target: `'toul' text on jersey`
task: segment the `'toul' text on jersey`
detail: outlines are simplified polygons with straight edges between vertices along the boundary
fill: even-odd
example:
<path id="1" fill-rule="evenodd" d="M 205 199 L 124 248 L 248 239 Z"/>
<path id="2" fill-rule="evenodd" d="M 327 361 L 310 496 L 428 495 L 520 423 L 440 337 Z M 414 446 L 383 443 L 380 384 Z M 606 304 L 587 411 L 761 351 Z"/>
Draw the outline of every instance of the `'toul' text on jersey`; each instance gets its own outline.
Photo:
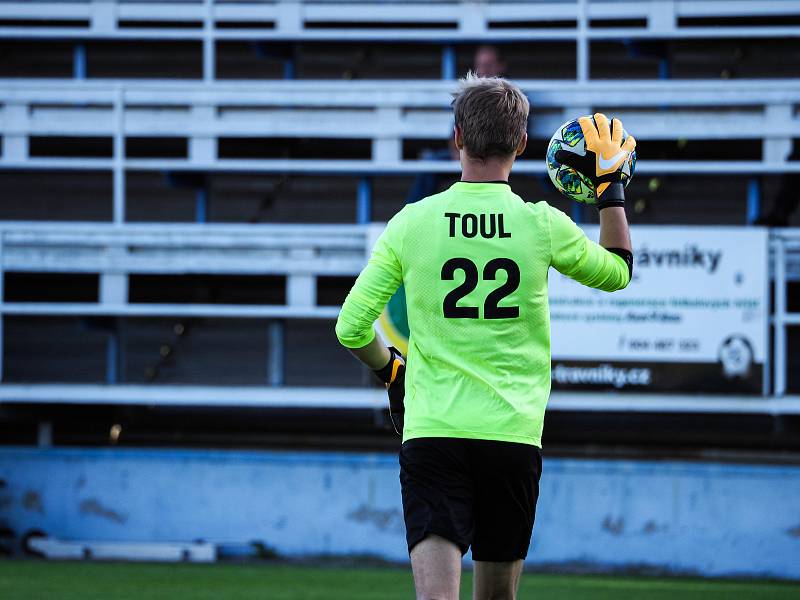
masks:
<path id="1" fill-rule="evenodd" d="M 470 213 L 463 214 L 452 212 L 445 212 L 443 216 L 449 220 L 449 237 L 456 237 L 458 230 L 464 238 L 475 238 L 479 233 L 482 238 L 491 238 L 495 237 L 504 238 L 511 238 L 511 233 L 505 230 L 503 213 L 476 214 Z"/>

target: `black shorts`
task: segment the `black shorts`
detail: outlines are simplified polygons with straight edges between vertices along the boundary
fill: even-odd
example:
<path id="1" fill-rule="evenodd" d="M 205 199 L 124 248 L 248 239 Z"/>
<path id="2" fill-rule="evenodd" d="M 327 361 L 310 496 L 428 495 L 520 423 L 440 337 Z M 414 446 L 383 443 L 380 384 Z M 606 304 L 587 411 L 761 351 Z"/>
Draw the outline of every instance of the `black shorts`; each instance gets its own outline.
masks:
<path id="1" fill-rule="evenodd" d="M 512 561 L 525 558 L 530 544 L 538 496 L 542 462 L 540 448 L 526 444 L 472 439 L 431 437 L 412 439 L 402 444 L 399 457 L 402 497 L 409 552 L 430 533 L 449 539 L 458 546 L 463 556 L 472 545 L 472 558 L 479 561 Z"/>

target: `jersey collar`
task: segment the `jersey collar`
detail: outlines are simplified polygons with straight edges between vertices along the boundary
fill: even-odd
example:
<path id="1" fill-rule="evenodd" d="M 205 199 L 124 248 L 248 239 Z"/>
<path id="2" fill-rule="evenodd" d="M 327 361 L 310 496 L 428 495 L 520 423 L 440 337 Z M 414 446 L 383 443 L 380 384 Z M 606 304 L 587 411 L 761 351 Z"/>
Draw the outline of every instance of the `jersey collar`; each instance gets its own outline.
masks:
<path id="1" fill-rule="evenodd" d="M 460 180 L 459 183 L 480 184 L 503 184 L 510 185 L 508 181 L 504 180 L 479 181 Z"/>
<path id="2" fill-rule="evenodd" d="M 502 180 L 490 181 L 479 181 L 481 182 L 459 180 L 451 186 L 451 189 L 460 193 L 464 192 L 471 193 L 496 193 L 502 190 L 510 190 L 510 184 L 506 181 Z"/>

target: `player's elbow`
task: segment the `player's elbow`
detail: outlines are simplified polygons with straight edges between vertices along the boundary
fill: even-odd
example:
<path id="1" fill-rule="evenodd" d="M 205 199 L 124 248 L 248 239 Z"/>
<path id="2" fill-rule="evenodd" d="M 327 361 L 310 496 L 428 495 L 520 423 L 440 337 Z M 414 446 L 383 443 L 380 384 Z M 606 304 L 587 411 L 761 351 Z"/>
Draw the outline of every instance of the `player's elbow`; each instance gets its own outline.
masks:
<path id="1" fill-rule="evenodd" d="M 609 281 L 605 291 L 609 292 L 613 292 L 620 291 L 626 288 L 630 282 L 631 278 L 627 272 L 618 276 Z"/>
<path id="2" fill-rule="evenodd" d="M 335 334 L 340 344 L 346 347 L 350 347 L 355 334 L 352 327 L 346 323 L 344 319 L 340 315 L 337 320 L 335 326 Z"/>
<path id="3" fill-rule="evenodd" d="M 630 277 L 627 272 L 609 276 L 590 286 L 602 291 L 610 293 L 622 290 L 626 288 L 630 281 Z"/>
<path id="4" fill-rule="evenodd" d="M 630 282 L 632 277 L 626 272 L 620 279 L 616 287 L 611 291 L 619 291 L 624 289 L 628 286 Z"/>
<path id="5" fill-rule="evenodd" d="M 632 279 L 633 267 L 633 255 L 630 250 L 621 248 L 609 248 L 608 251 L 614 255 L 613 259 L 615 263 L 615 268 L 611 273 L 609 281 L 612 285 L 608 291 L 618 291 L 626 288 Z"/>
<path id="6" fill-rule="evenodd" d="M 365 332 L 361 327 L 357 327 L 346 319 L 340 314 L 335 325 L 335 333 L 338 340 L 341 345 L 347 348 L 357 348 L 366 344 L 362 340 L 367 337 L 368 331 Z"/>

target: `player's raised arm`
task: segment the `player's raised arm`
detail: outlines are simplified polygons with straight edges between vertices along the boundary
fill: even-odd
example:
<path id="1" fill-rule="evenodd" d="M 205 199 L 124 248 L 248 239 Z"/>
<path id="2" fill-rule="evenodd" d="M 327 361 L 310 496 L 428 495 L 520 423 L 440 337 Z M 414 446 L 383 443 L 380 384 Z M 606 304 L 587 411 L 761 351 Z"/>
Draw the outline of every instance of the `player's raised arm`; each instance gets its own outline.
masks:
<path id="1" fill-rule="evenodd" d="M 633 265 L 633 255 L 629 229 L 624 206 L 611 206 L 600 211 L 600 245 L 607 250 L 623 259 L 628 269 L 628 281 L 632 277 Z"/>
<path id="2" fill-rule="evenodd" d="M 620 249 L 632 254 L 632 248 L 629 229 L 626 214 L 623 207 L 610 207 L 600 211 L 599 215 L 600 221 L 600 238 L 599 242 L 601 246 L 607 249 Z"/>
<path id="3" fill-rule="evenodd" d="M 618 118 L 610 123 L 605 115 L 598 113 L 591 117 L 583 117 L 578 120 L 585 140 L 585 152 L 581 154 L 560 150 L 556 155 L 557 159 L 570 166 L 591 181 L 596 197 L 594 204 L 600 213 L 600 245 L 594 243 L 563 213 L 555 209 L 551 211 L 551 239 L 552 255 L 551 264 L 562 273 L 586 285 L 607 291 L 613 291 L 626 287 L 632 275 L 633 257 L 629 231 L 624 205 L 625 200 L 622 169 L 636 144 L 632 136 L 623 137 L 624 130 Z"/>

